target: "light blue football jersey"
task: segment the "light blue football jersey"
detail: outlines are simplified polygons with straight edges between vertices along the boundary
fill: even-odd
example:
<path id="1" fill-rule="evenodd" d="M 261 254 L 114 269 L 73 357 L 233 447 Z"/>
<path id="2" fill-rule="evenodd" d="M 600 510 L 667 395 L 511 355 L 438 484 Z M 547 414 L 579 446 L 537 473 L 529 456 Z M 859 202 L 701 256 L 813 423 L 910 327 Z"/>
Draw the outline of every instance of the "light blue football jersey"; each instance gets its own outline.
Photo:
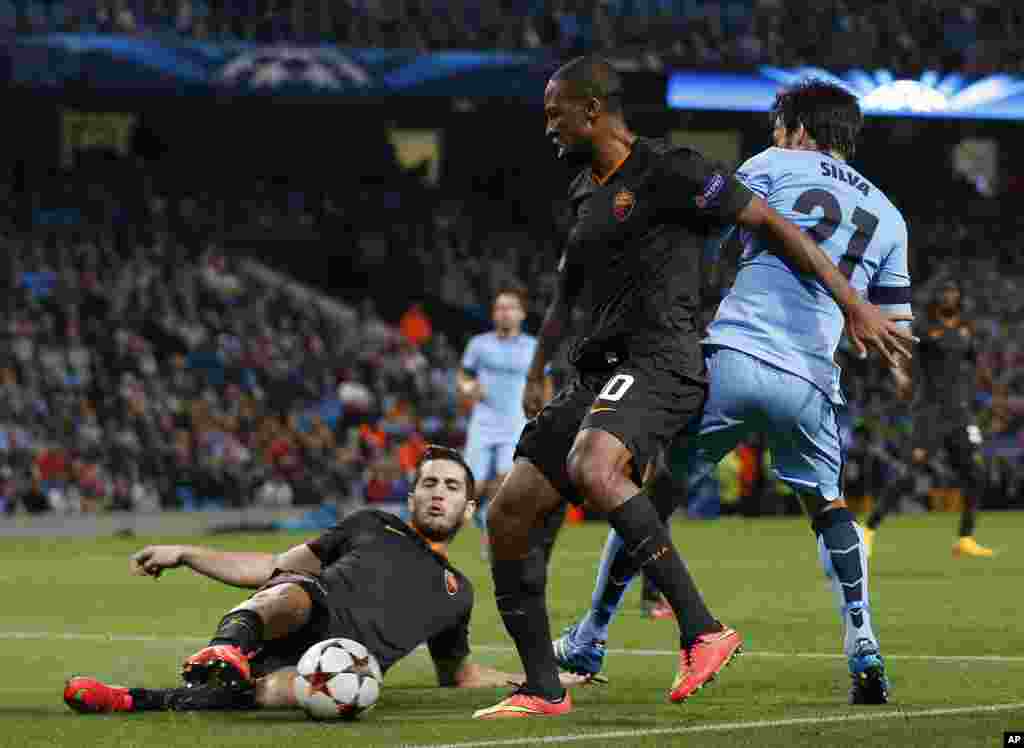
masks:
<path id="1" fill-rule="evenodd" d="M 469 435 L 486 443 L 516 442 L 526 422 L 522 402 L 526 379 L 537 343 L 536 337 L 525 334 L 503 338 L 492 332 L 471 337 L 463 356 L 462 368 L 479 380 L 484 390 L 484 398 L 475 405 L 470 421 Z"/>
<path id="2" fill-rule="evenodd" d="M 736 177 L 782 215 L 808 232 L 844 273 L 855 290 L 888 311 L 910 313 L 911 292 L 908 265 L 908 233 L 904 218 L 883 192 L 847 163 L 820 152 L 772 147 L 751 158 L 738 169 Z M 723 301 L 703 343 L 737 349 L 812 382 L 834 402 L 843 402 L 834 356 L 844 329 L 844 317 L 836 302 L 816 279 L 796 272 L 771 250 L 771 238 L 744 231 L 739 235 L 744 247 L 734 285 Z"/>

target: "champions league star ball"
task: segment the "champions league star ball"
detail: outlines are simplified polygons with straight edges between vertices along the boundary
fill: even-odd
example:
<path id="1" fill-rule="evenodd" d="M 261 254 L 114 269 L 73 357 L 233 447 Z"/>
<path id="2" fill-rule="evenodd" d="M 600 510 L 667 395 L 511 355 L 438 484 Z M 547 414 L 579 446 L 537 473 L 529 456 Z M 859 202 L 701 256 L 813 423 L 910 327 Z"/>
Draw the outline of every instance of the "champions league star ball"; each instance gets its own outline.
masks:
<path id="1" fill-rule="evenodd" d="M 298 674 L 293 686 L 295 696 L 299 704 L 311 718 L 318 720 L 353 719 L 372 708 L 378 699 L 383 679 L 381 668 L 375 657 L 360 643 L 346 638 L 333 638 L 314 645 L 303 655 L 297 666 Z"/>

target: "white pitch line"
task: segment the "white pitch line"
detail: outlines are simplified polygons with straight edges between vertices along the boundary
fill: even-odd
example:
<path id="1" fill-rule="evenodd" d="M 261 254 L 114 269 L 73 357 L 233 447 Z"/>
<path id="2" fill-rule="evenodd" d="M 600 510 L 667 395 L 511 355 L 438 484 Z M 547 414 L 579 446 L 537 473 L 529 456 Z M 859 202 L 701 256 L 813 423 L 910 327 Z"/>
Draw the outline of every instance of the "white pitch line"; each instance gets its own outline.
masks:
<path id="1" fill-rule="evenodd" d="M 44 631 L 30 632 L 6 632 L 0 631 L 0 640 L 41 640 L 130 642 L 197 642 L 208 641 L 210 637 L 193 637 L 121 634 L 85 633 L 77 632 L 48 632 Z"/>
<path id="2" fill-rule="evenodd" d="M 885 659 L 915 661 L 950 662 L 985 662 L 1008 663 L 1024 663 L 1024 656 L 982 655 L 905 655 L 884 653 Z M 840 653 L 817 653 L 813 652 L 793 653 L 762 651 L 744 651 L 743 657 L 781 658 L 792 659 L 838 659 L 845 660 L 846 656 Z M 609 648 L 606 653 L 611 654 L 647 657 L 664 656 L 678 656 L 678 650 L 620 649 Z M 486 652 L 506 652 L 513 651 L 512 647 L 496 645 L 472 645 L 473 649 Z"/>
<path id="3" fill-rule="evenodd" d="M 174 642 L 191 643 L 208 641 L 209 637 L 199 636 L 174 636 L 90 633 L 86 632 L 54 632 L 40 631 L 34 632 L 0 631 L 0 640 L 46 640 L 112 642 Z M 937 662 L 965 662 L 1024 663 L 1024 656 L 982 655 L 921 655 L 885 654 L 885 658 L 893 660 Z M 793 653 L 762 651 L 746 651 L 742 657 L 790 659 L 846 659 L 844 655 L 836 653 L 815 653 L 811 652 Z M 665 657 L 679 655 L 677 650 L 626 649 L 607 649 L 609 654 L 649 657 Z M 509 653 L 514 651 L 513 647 L 502 645 L 472 645 L 473 649 L 482 652 Z M 418 648 L 425 650 L 425 645 Z"/>
<path id="4" fill-rule="evenodd" d="M 499 739 L 443 744 L 426 744 L 408 745 L 403 748 L 496 748 L 500 746 L 551 744 L 597 740 L 619 740 L 659 736 L 792 727 L 868 721 L 998 713 L 1024 709 L 1024 702 L 1006 704 L 943 708 L 914 711 L 897 710 L 881 712 L 873 710 L 857 714 L 709 724 L 683 727 L 658 728 L 570 734 L 543 737 L 535 736 L 520 738 Z"/>

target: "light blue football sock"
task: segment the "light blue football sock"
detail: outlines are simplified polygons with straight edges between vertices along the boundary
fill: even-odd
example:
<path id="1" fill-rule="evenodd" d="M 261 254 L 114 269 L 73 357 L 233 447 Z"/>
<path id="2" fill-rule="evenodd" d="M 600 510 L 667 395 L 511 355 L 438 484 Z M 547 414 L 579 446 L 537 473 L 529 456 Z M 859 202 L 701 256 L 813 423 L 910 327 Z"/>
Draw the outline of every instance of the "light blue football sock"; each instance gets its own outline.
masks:
<path id="1" fill-rule="evenodd" d="M 611 530 L 608 535 L 599 566 L 595 587 L 593 592 L 591 608 L 579 624 L 576 635 L 576 641 L 580 642 L 594 640 L 607 641 L 610 623 L 619 608 L 632 579 L 622 580 L 612 580 L 610 572 L 613 563 L 619 553 L 625 553 L 623 541 L 615 531 Z"/>
<path id="2" fill-rule="evenodd" d="M 818 534 L 817 541 L 820 561 L 831 586 L 844 629 L 844 652 L 848 658 L 865 648 L 878 650 L 878 641 L 872 627 L 868 593 L 868 568 L 861 527 L 851 521 L 844 521 L 823 529 Z"/>

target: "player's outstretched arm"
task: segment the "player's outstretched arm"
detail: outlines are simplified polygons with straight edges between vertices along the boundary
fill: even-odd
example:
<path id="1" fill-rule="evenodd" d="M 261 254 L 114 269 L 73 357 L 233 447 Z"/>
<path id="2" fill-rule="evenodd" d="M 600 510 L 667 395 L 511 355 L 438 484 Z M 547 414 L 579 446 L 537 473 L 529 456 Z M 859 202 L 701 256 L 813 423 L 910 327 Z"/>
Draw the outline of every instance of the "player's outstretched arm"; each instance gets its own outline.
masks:
<path id="1" fill-rule="evenodd" d="M 132 574 L 147 575 L 157 578 L 166 570 L 185 566 L 202 575 L 233 586 L 256 589 L 268 580 L 276 567 L 276 556 L 270 553 L 230 552 L 197 546 L 175 545 L 155 545 L 143 548 L 131 557 Z"/>
<path id="2" fill-rule="evenodd" d="M 901 316 L 889 315 L 861 298 L 827 255 L 812 238 L 769 206 L 763 199 L 755 196 L 737 216 L 737 222 L 750 230 L 767 232 L 774 238 L 781 254 L 798 271 L 815 276 L 830 293 L 843 311 L 847 321 L 847 332 L 862 358 L 866 356 L 868 347 L 876 349 L 892 367 L 899 366 L 901 358 L 910 359 L 913 336 L 910 331 L 900 326 L 899 321 L 912 319 L 911 315 Z"/>

